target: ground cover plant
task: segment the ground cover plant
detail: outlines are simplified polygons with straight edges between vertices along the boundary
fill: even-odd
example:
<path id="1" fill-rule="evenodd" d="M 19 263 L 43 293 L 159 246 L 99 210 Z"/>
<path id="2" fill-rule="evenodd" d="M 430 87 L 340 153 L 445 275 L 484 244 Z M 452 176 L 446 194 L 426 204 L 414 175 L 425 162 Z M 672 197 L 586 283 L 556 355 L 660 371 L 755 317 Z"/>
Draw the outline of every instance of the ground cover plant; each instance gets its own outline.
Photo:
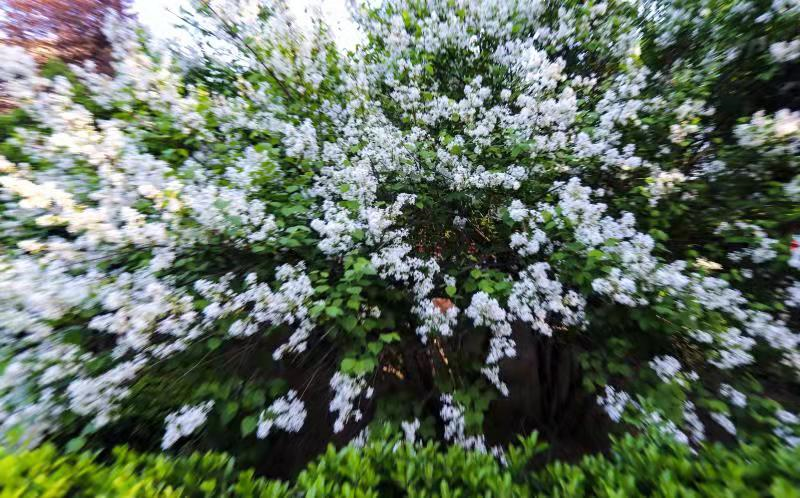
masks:
<path id="1" fill-rule="evenodd" d="M 721 0 L 558 2 L 495 0 L 389 0 L 353 9 L 365 39 L 355 51 L 338 50 L 322 19 L 308 33 L 297 28 L 282 1 L 200 0 L 184 16 L 194 52 L 177 54 L 153 42 L 130 19 L 108 18 L 105 35 L 113 44 L 111 72 L 99 72 L 91 65 L 37 64 L 19 47 L 0 47 L 0 82 L 17 107 L 0 118 L 0 434 L 10 448 L 51 444 L 66 452 L 107 451 L 122 443 L 139 452 L 222 451 L 269 477 L 291 477 L 330 444 L 361 446 L 388 424 L 410 445 L 437 442 L 507 463 L 508 445 L 536 430 L 549 449 L 540 463 L 609 449 L 609 433 L 671 439 L 689 455 L 712 443 L 795 447 L 799 443 L 798 326 L 800 245 L 800 5 L 796 0 L 746 1 Z"/>

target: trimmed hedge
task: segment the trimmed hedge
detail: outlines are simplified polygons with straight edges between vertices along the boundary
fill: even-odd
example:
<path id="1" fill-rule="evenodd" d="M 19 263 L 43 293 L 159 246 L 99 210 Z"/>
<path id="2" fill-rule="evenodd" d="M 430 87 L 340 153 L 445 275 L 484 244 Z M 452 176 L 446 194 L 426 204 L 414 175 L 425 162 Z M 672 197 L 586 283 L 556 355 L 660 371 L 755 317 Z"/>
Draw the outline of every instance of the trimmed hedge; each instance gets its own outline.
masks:
<path id="1" fill-rule="evenodd" d="M 417 497 L 505 497 L 542 496 L 565 497 L 587 496 L 610 497 L 645 496 L 672 497 L 700 496 L 715 497 L 762 497 L 788 498 L 800 496 L 800 450 L 764 444 L 726 448 L 718 444 L 702 447 L 696 453 L 684 446 L 629 435 L 615 441 L 609 456 L 588 456 L 576 463 L 555 462 L 531 471 L 532 458 L 544 450 L 534 435 L 509 448 L 501 461 L 492 456 L 454 446 L 445 448 L 436 444 L 410 445 L 391 437 L 372 441 L 362 448 L 349 446 L 337 451 L 332 447 L 289 483 L 255 477 L 253 470 L 239 471 L 232 456 L 210 453 L 171 458 L 160 455 L 138 454 L 122 447 L 115 449 L 107 460 L 91 453 L 60 453 L 53 445 L 17 452 L 0 452 L 0 497 L 220 497 L 297 497 L 301 496 L 370 497 L 412 496 Z"/>
<path id="2" fill-rule="evenodd" d="M 172 458 L 162 455 L 135 453 L 124 447 L 115 448 L 107 461 L 101 460 L 96 453 L 66 454 L 59 453 L 54 446 L 48 444 L 34 450 L 0 454 L 0 497 L 117 497 L 175 497 L 194 496 L 215 497 L 219 496 L 270 497 L 286 496 L 288 486 L 280 482 L 255 478 L 252 471 L 236 471 L 234 459 L 224 454 L 196 453 L 186 457 Z"/>

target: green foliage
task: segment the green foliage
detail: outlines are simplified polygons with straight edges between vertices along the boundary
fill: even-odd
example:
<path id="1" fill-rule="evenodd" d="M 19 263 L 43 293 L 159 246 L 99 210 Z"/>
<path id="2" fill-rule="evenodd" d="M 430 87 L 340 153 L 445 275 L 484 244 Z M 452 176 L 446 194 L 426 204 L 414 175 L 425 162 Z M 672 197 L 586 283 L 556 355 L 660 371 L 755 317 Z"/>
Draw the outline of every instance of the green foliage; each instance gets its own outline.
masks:
<path id="1" fill-rule="evenodd" d="M 392 437 L 385 437 L 371 442 L 360 449 L 347 447 L 337 452 L 332 447 L 319 459 L 298 476 L 295 488 L 307 496 L 375 497 L 382 496 L 525 496 L 525 467 L 532 457 L 543 449 L 535 434 L 520 441 L 520 445 L 509 450 L 509 468 L 505 467 L 491 455 L 463 449 L 457 446 L 443 447 L 438 444 L 429 442 L 423 446 L 406 444 Z"/>
<path id="2" fill-rule="evenodd" d="M 91 453 L 62 455 L 50 444 L 34 450 L 0 453 L 0 497 L 63 496 L 146 497 L 401 497 L 519 497 L 534 496 L 575 497 L 584 496 L 611 497 L 654 496 L 663 497 L 766 497 L 787 498 L 800 496 L 800 450 L 763 444 L 726 448 L 718 444 L 701 447 L 695 454 L 685 446 L 646 437 L 628 435 L 614 443 L 609 456 L 590 455 L 575 463 L 553 462 L 535 471 L 532 467 L 545 449 L 534 434 L 509 447 L 502 462 L 492 456 L 454 446 L 444 448 L 437 444 L 411 445 L 385 432 L 361 448 L 349 446 L 337 451 L 333 446 L 289 483 L 255 477 L 253 470 L 239 471 L 232 458 L 224 454 L 208 453 L 173 458 L 136 453 L 118 447 L 107 460 Z"/>
<path id="3" fill-rule="evenodd" d="M 203 497 L 275 497 L 286 496 L 287 486 L 277 481 L 272 482 L 254 478 L 252 471 L 237 472 L 232 458 L 226 455 L 209 453 L 171 459 L 162 455 L 136 454 L 122 447 L 116 448 L 108 461 L 103 461 L 95 454 L 89 453 L 60 455 L 51 444 L 36 449 L 11 453 L 0 452 L 0 496 L 5 497 L 114 497 L 180 497 L 184 496 Z"/>
<path id="4" fill-rule="evenodd" d="M 757 497 L 762 496 L 797 497 L 800 472 L 800 451 L 793 449 L 743 445 L 731 450 L 719 444 L 704 446 L 695 454 L 685 446 L 673 443 L 656 444 L 644 438 L 627 435 L 620 440 L 616 441 L 610 459 L 603 456 L 586 456 L 576 465 L 559 462 L 553 463 L 537 474 L 537 481 L 532 484 L 532 491 L 549 496 L 565 497 L 582 496 L 615 497 L 638 496 L 680 497 L 695 496 L 718 497 Z"/>

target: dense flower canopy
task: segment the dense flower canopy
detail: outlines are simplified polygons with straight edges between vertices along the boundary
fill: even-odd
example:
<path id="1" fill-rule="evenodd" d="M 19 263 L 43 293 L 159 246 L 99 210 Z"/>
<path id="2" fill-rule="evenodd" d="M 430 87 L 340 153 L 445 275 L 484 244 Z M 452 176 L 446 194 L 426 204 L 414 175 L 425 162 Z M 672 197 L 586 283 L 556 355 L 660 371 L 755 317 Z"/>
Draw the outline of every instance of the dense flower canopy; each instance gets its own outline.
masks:
<path id="1" fill-rule="evenodd" d="M 21 108 L 3 121 L 0 192 L 0 433 L 34 444 L 46 439 L 104 442 L 132 430 L 128 442 L 170 448 L 183 444 L 259 452 L 278 434 L 311 432 L 340 441 L 363 441 L 370 422 L 395 423 L 409 440 L 435 438 L 502 456 L 504 443 L 523 430 L 570 431 L 568 413 L 588 413 L 593 427 L 650 427 L 695 447 L 706 439 L 775 437 L 797 445 L 799 348 L 800 252 L 789 249 L 800 222 L 800 91 L 800 4 L 795 0 L 756 1 L 714 0 L 563 2 L 496 0 L 388 0 L 353 12 L 367 39 L 354 53 L 338 52 L 321 20 L 309 34 L 297 29 L 281 0 L 201 0 L 186 21 L 196 43 L 192 57 L 156 47 L 130 21 L 109 18 L 106 35 L 115 45 L 111 76 L 80 66 L 46 78 L 20 49 L 3 46 L 0 82 Z M 137 436 L 135 428 L 155 425 L 164 430 Z"/>

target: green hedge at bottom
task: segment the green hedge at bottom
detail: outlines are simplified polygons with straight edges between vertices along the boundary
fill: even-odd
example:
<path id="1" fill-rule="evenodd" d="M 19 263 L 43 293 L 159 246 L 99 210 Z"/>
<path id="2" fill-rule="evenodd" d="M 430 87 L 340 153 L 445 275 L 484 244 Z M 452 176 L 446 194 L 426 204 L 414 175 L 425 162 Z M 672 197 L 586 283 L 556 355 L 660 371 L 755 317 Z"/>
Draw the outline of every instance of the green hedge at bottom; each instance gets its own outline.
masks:
<path id="1" fill-rule="evenodd" d="M 32 450 L 12 452 L 0 451 L 0 497 L 370 497 L 479 497 L 553 496 L 564 497 L 594 496 L 605 497 L 647 496 L 672 497 L 800 497 L 800 449 L 771 446 L 740 446 L 730 449 L 717 445 L 706 446 L 695 453 L 683 446 L 628 436 L 615 441 L 610 456 L 587 456 L 574 465 L 557 461 L 535 471 L 530 470 L 531 459 L 542 449 L 533 435 L 507 450 L 504 463 L 491 456 L 455 447 L 444 448 L 434 444 L 412 446 L 401 443 L 395 438 L 384 438 L 359 449 L 348 447 L 338 451 L 330 448 L 290 483 L 255 477 L 252 471 L 237 471 L 234 460 L 226 455 L 211 453 L 179 457 L 135 453 L 125 448 L 116 448 L 110 458 L 102 459 L 89 453 L 61 454 L 51 444 Z"/>

